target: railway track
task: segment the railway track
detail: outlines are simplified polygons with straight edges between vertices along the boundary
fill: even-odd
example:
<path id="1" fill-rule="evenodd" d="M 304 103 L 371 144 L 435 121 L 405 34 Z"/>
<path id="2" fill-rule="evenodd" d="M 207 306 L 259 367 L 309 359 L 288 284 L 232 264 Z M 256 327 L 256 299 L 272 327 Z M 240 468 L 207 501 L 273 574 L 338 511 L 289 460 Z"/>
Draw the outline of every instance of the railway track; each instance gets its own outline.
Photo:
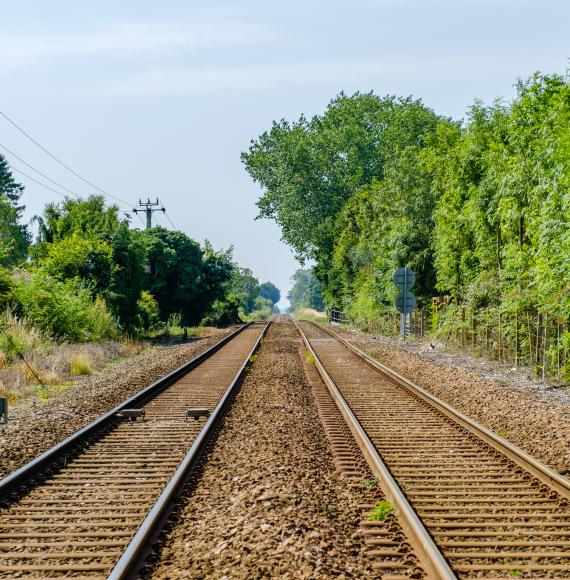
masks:
<path id="1" fill-rule="evenodd" d="M 241 377 L 269 325 L 254 323 L 240 328 L 205 352 L 61 443 L 0 482 L 0 499 L 4 507 L 0 515 L 0 577 L 96 577 L 123 578 L 136 576 L 143 565 L 151 545 L 167 518 L 175 498 L 182 488 Z"/>
<path id="2" fill-rule="evenodd" d="M 328 329 L 313 323 L 299 322 L 298 327 L 306 347 L 314 357 L 316 367 L 386 495 L 394 507 L 399 522 L 412 544 L 426 575 L 433 578 L 570 577 L 570 482 L 508 442 L 376 361 Z"/>

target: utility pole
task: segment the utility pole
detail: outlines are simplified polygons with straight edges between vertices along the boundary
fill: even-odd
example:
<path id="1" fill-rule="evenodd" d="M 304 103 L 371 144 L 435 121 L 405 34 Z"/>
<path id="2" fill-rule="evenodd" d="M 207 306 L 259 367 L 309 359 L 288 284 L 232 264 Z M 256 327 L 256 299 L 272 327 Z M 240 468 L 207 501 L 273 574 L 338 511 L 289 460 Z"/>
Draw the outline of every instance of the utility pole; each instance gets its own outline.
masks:
<path id="1" fill-rule="evenodd" d="M 149 197 L 145 203 L 139 198 L 138 208 L 133 208 L 133 213 L 144 212 L 146 215 L 146 229 L 150 229 L 152 226 L 152 216 L 153 212 L 158 211 L 166 212 L 165 207 L 161 204 L 157 197 L 155 202 L 151 202 Z"/>

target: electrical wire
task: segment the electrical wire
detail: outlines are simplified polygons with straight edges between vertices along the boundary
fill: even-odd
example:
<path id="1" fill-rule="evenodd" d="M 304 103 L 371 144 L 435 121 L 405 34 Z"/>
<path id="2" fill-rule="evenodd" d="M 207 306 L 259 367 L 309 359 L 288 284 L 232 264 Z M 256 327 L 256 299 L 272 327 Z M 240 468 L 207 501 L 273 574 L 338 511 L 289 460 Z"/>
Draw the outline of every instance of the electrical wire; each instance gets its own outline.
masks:
<path id="1" fill-rule="evenodd" d="M 0 110 L 0 115 L 3 117 L 19 131 L 38 147 L 58 163 L 77 177 L 92 187 L 93 187 L 108 197 L 120 202 L 130 207 L 129 203 L 111 194 L 110 194 L 100 187 L 94 184 L 86 179 L 50 152 L 32 137 L 4 113 Z"/>
<path id="2" fill-rule="evenodd" d="M 41 182 L 22 171 L 10 165 L 10 168 L 20 174 L 41 186 L 65 198 L 69 197 L 65 194 Z"/>
<path id="3" fill-rule="evenodd" d="M 134 212 L 137 217 L 138 217 L 141 222 L 142 225 L 146 227 L 146 225 L 144 221 L 141 216 L 140 216 L 138 212 Z"/>
<path id="4" fill-rule="evenodd" d="M 173 228 L 174 229 L 176 230 L 177 229 L 173 222 L 166 211 L 165 210 L 164 214 L 170 223 Z"/>
<path id="5" fill-rule="evenodd" d="M 6 147 L 0 143 L 0 147 L 2 148 L 25 165 L 41 176 L 46 179 L 53 184 L 59 187 L 73 195 L 80 198 L 79 194 L 75 193 L 70 189 L 55 181 L 40 171 L 36 169 L 28 163 L 23 159 L 14 153 Z"/>

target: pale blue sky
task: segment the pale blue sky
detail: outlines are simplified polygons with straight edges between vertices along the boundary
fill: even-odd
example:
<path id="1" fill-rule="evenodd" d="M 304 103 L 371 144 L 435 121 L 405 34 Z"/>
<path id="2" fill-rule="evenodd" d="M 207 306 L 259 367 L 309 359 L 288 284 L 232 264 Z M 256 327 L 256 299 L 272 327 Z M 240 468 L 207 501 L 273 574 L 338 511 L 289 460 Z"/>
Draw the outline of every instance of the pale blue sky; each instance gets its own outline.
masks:
<path id="1" fill-rule="evenodd" d="M 86 2 L 22 0 L 3 4 L 0 25 L 0 108 L 56 155 L 88 179 L 124 200 L 135 202 L 139 196 L 160 196 L 177 227 L 201 242 L 207 238 L 219 249 L 234 245 L 237 262 L 252 268 L 260 281 L 273 280 L 286 294 L 291 274 L 298 267 L 274 223 L 254 220 L 259 191 L 242 168 L 239 153 L 275 119 L 317 114 L 341 90 L 349 93 L 360 90 L 420 97 L 438 113 L 460 118 L 476 97 L 488 102 L 497 97 L 512 98 L 514 81 L 537 70 L 563 73 L 568 64 L 570 8 L 569 1 L 461 0 L 369 0 L 200 2 L 143 0 Z M 83 195 L 91 192 L 90 188 L 60 167 L 0 117 L 0 143 L 55 180 Z M 39 212 L 45 203 L 59 197 L 24 178 L 27 218 Z M 14 166 L 32 172 L 16 160 Z"/>

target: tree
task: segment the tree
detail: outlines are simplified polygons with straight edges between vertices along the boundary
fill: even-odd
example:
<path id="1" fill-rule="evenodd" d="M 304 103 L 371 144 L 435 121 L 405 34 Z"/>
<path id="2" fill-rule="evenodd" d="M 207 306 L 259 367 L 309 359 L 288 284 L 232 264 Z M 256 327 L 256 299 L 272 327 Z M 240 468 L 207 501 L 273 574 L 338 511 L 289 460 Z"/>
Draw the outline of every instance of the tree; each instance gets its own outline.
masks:
<path id="1" fill-rule="evenodd" d="M 251 144 L 249 151 L 242 153 L 242 160 L 252 178 L 265 189 L 258 203 L 260 217 L 274 219 L 281 228 L 283 238 L 294 250 L 301 261 L 310 258 L 316 260 L 315 273 L 324 284 L 327 297 L 332 303 L 341 301 L 345 297 L 337 295 L 337 282 L 333 274 L 333 259 L 336 241 L 340 233 L 338 218 L 350 199 L 373 182 L 390 181 L 385 189 L 387 198 L 392 197 L 392 208 L 409 194 L 408 214 L 422 215 L 423 188 L 425 184 L 407 172 L 417 164 L 414 154 L 425 146 L 438 125 L 439 118 L 419 101 L 410 98 L 380 97 L 370 93 L 347 96 L 342 93 L 327 106 L 325 113 L 308 120 L 303 116 L 296 122 L 280 121 Z M 413 226 L 408 226 L 408 235 L 414 237 L 416 233 Z"/>
<path id="2" fill-rule="evenodd" d="M 318 311 L 323 311 L 325 307 L 323 299 L 323 285 L 317 278 L 311 269 L 298 269 L 291 278 L 293 285 L 287 296 L 293 310 L 300 308 L 312 308 Z"/>
<path id="3" fill-rule="evenodd" d="M 278 288 L 271 282 L 265 282 L 260 285 L 259 290 L 259 296 L 266 299 L 270 300 L 272 307 L 279 302 L 281 296 Z"/>
<path id="4" fill-rule="evenodd" d="M 105 295 L 111 286 L 115 267 L 112 256 L 112 248 L 103 240 L 82 238 L 77 235 L 73 235 L 48 245 L 47 255 L 41 262 L 41 266 L 52 276 L 61 281 L 77 278 L 84 282 L 94 295 Z"/>
<path id="5" fill-rule="evenodd" d="M 48 263 L 50 271 L 60 279 L 67 277 L 79 276 L 97 293 L 101 295 L 126 329 L 137 325 L 137 305 L 145 279 L 144 267 L 146 258 L 143 244 L 137 234 L 130 229 L 128 220 L 119 218 L 119 209 L 117 205 L 106 206 L 103 196 L 95 195 L 85 200 L 67 198 L 60 204 L 51 203 L 46 206 L 42 215 L 36 217 L 39 227 L 39 239 L 32 252 L 36 262 L 40 264 Z"/>
<path id="6" fill-rule="evenodd" d="M 250 268 L 234 268 L 228 290 L 231 293 L 237 296 L 241 307 L 246 315 L 250 313 L 255 309 L 255 300 L 259 295 L 260 288 L 258 279 L 253 274 Z"/>
<path id="7" fill-rule="evenodd" d="M 26 226 L 20 223 L 25 207 L 18 204 L 24 188 L 14 180 L 9 166 L 5 158 L 0 154 L 0 265 L 7 267 L 17 264 L 26 257 L 30 241 L 30 235 Z"/>
<path id="8" fill-rule="evenodd" d="M 149 271 L 147 277 L 146 289 L 151 293 L 159 304 L 162 320 L 166 320 L 171 314 L 180 314 L 184 325 L 198 324 L 203 314 L 203 308 L 196 303 L 200 298 L 201 286 L 203 282 L 203 253 L 198 243 L 191 239 L 182 232 L 167 230 L 161 227 L 156 227 L 139 233 L 145 246 Z"/>

